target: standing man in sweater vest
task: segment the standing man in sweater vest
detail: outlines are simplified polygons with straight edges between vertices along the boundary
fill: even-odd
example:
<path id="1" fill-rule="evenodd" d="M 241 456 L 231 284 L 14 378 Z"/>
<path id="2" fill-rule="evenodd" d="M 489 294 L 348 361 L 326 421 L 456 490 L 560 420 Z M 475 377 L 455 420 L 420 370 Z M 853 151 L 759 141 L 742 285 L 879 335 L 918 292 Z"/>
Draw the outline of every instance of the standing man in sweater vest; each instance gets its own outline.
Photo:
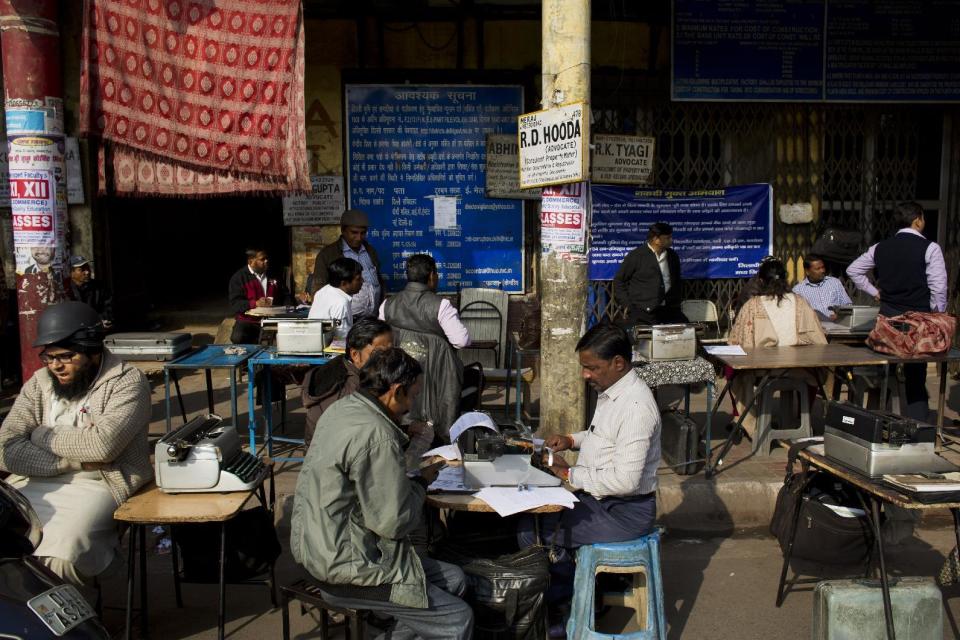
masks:
<path id="1" fill-rule="evenodd" d="M 470 345 L 470 335 L 452 304 L 435 293 L 439 280 L 436 262 L 433 257 L 425 254 L 416 254 L 408 258 L 406 265 L 407 284 L 404 290 L 388 299 L 380 306 L 379 317 L 394 329 L 394 343 L 418 361 L 424 371 L 423 389 L 409 414 L 415 421 L 432 422 L 436 433 L 445 440 L 449 440 L 449 429 L 457 417 L 463 380 L 463 364 L 457 351 Z"/>
<path id="2" fill-rule="evenodd" d="M 941 247 L 924 236 L 925 220 L 922 207 L 916 201 L 899 204 L 897 210 L 899 230 L 894 236 L 872 246 L 848 267 L 847 273 L 859 289 L 874 297 L 880 304 L 880 313 L 889 318 L 911 311 L 928 312 L 943 312 L 946 308 L 948 279 Z M 904 415 L 919 420 L 927 420 L 929 411 L 926 387 L 926 363 L 904 365 L 907 408 Z M 872 271 L 876 284 L 871 283 L 867 276 Z"/>

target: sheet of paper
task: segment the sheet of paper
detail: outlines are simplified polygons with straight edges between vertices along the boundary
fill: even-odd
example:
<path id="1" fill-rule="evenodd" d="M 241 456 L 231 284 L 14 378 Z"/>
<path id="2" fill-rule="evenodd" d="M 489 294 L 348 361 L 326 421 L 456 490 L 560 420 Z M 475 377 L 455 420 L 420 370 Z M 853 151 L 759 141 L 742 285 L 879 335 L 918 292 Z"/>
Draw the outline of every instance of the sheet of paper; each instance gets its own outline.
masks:
<path id="1" fill-rule="evenodd" d="M 434 228 L 438 230 L 441 229 L 455 229 L 457 226 L 457 198 L 448 196 L 436 196 L 433 198 L 434 210 Z"/>
<path id="2" fill-rule="evenodd" d="M 498 431 L 492 420 L 488 414 L 481 412 L 469 412 L 464 414 L 454 422 L 450 429 L 450 438 L 451 442 L 455 442 L 463 431 L 469 428 L 476 427 L 483 427 L 494 431 Z"/>
<path id="3" fill-rule="evenodd" d="M 460 465 L 456 467 L 445 467 L 439 472 L 437 477 L 433 483 L 428 486 L 428 491 L 471 492 L 471 489 L 467 487 L 463 484 L 463 469 Z"/>
<path id="4" fill-rule="evenodd" d="M 447 460 L 460 460 L 461 458 L 459 450 L 455 444 L 451 444 L 438 447 L 425 452 L 422 457 L 425 458 L 429 458 L 435 456 L 439 456 Z"/>
<path id="5" fill-rule="evenodd" d="M 559 505 L 568 508 L 573 508 L 575 502 L 579 501 L 573 493 L 561 487 L 536 487 L 520 490 L 515 487 L 485 487 L 474 495 L 485 502 L 499 514 L 503 517 L 547 505 Z"/>
<path id="6" fill-rule="evenodd" d="M 747 355 L 746 353 L 740 345 L 708 345 L 703 347 L 706 352 L 712 355 L 741 356 Z"/>

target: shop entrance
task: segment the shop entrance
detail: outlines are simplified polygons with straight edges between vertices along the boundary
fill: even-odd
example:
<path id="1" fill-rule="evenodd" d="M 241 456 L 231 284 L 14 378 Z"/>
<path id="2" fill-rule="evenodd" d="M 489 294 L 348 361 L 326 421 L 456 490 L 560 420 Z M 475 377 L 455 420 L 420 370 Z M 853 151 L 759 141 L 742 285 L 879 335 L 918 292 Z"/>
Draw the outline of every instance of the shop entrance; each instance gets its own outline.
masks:
<path id="1" fill-rule="evenodd" d="M 283 225 L 281 199 L 277 197 L 232 197 L 203 199 L 143 198 L 103 198 L 98 223 L 104 235 L 100 246 L 107 248 L 100 264 L 96 265 L 98 277 L 109 278 L 113 285 L 115 314 L 121 330 L 170 330 L 194 324 L 217 323 L 229 314 L 227 289 L 230 276 L 245 263 L 244 249 L 255 246 L 267 250 L 271 258 L 271 275 L 282 279 L 290 260 L 289 234 Z"/>

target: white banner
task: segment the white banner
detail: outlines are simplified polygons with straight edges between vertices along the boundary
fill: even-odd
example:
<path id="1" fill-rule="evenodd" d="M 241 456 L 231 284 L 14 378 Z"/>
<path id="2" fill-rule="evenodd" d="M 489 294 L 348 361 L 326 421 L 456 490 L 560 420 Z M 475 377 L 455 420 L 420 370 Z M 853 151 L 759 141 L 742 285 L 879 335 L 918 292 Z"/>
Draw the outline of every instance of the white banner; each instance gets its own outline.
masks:
<path id="1" fill-rule="evenodd" d="M 25 274 L 56 270 L 65 260 L 65 256 L 55 253 L 57 247 L 66 248 L 66 207 L 64 171 L 64 139 L 52 136 L 23 136 L 9 139 L 9 180 L 17 273 Z"/>
<path id="2" fill-rule="evenodd" d="M 586 262 L 587 194 L 587 183 L 574 183 L 565 185 L 547 187 L 543 189 L 540 219 L 541 223 L 541 247 L 543 253 L 558 252 L 566 259 Z"/>

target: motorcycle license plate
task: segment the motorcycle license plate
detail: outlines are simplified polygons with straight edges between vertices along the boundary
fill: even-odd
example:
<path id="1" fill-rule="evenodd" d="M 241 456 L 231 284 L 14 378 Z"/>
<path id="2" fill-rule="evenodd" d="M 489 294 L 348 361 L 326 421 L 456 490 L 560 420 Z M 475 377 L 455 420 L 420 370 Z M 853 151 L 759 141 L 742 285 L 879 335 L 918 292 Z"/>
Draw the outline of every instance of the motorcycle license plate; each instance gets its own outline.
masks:
<path id="1" fill-rule="evenodd" d="M 77 589 L 70 585 L 60 585 L 30 599 L 27 604 L 30 608 L 56 636 L 61 636 L 95 615 L 94 610 Z"/>

